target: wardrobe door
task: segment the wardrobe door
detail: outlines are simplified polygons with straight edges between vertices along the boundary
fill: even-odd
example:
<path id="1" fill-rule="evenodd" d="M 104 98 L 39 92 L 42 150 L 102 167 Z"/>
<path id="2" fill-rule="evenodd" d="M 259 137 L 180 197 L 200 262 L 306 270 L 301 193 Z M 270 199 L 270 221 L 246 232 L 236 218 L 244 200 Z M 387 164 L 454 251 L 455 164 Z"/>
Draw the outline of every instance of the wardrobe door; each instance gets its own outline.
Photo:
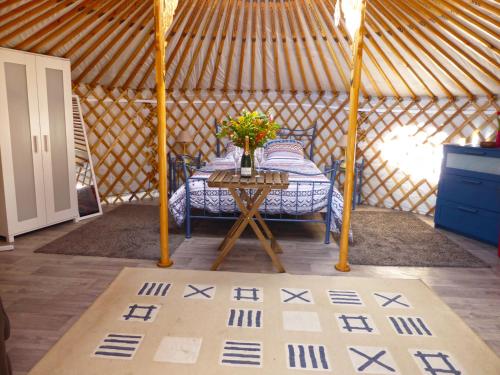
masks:
<path id="1" fill-rule="evenodd" d="M 37 57 L 37 69 L 38 91 L 42 151 L 45 183 L 45 194 L 47 223 L 51 224 L 77 217 L 76 177 L 75 170 L 71 93 L 71 81 L 69 61 L 47 57 Z"/>
<path id="2" fill-rule="evenodd" d="M 0 49 L 0 143 L 2 170 L 4 182 L 5 203 L 7 214 L 8 232 L 10 236 L 43 226 L 45 222 L 45 205 L 40 127 L 38 114 L 36 68 L 36 58 L 32 55 Z"/>

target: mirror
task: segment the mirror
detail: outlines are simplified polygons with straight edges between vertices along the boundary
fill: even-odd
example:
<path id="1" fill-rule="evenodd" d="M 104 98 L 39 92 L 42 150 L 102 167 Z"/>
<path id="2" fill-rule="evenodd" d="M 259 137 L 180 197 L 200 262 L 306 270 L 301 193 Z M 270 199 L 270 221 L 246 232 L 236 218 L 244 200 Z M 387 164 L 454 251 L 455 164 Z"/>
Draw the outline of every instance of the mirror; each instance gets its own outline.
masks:
<path id="1" fill-rule="evenodd" d="M 72 96 L 73 115 L 75 150 L 76 172 L 76 186 L 77 190 L 79 218 L 84 219 L 103 214 L 92 161 L 82 114 L 79 97 L 75 95 Z"/>

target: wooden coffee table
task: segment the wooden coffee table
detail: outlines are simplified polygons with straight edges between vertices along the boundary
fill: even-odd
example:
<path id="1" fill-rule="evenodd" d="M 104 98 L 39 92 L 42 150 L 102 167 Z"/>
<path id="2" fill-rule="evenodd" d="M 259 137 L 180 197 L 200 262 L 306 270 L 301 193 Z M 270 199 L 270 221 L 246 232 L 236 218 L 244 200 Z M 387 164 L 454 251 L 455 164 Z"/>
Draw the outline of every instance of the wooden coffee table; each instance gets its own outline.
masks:
<path id="1" fill-rule="evenodd" d="M 282 189 L 287 189 L 289 185 L 288 178 L 288 173 L 266 171 L 257 176 L 253 176 L 249 178 L 234 174 L 234 170 L 226 170 L 222 171 L 216 171 L 210 175 L 207 183 L 210 188 L 225 188 L 229 190 L 240 210 L 241 214 L 229 231 L 219 247 L 220 253 L 210 269 L 216 270 L 234 246 L 237 240 L 241 235 L 246 227 L 250 225 L 261 244 L 264 249 L 270 257 L 273 264 L 279 272 L 286 272 L 276 253 L 283 252 L 271 231 L 263 219 L 259 212 L 259 207 L 265 200 L 271 190 Z M 254 194 L 250 195 L 247 191 L 250 189 L 254 190 Z"/>

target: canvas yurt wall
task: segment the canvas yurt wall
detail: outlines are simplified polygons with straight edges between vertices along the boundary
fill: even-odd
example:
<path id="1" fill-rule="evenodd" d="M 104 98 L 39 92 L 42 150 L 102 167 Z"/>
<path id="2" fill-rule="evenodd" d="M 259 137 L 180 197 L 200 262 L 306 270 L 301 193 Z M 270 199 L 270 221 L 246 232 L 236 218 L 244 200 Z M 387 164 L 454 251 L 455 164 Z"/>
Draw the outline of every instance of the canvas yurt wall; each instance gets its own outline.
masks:
<path id="1" fill-rule="evenodd" d="M 405 2 L 368 0 L 359 121 L 359 155 L 366 163 L 363 175 L 363 201 L 368 204 L 429 214 L 433 213 L 441 144 L 448 142 L 467 142 L 492 138 L 497 126 L 498 93 L 498 4 L 492 1 L 445 0 L 441 1 L 411 0 Z M 245 109 L 274 110 L 278 121 L 287 127 L 308 127 L 317 120 L 319 129 L 314 160 L 324 167 L 333 155 L 337 160 L 344 154 L 338 142 L 347 129 L 350 58 L 349 38 L 344 24 L 335 27 L 333 17 L 334 1 L 306 0 L 283 1 L 255 0 L 181 1 L 167 36 L 167 119 L 170 149 L 180 152 L 174 136 L 185 128 L 196 135 L 195 142 L 187 147 L 190 154 L 201 152 L 205 160 L 214 157 L 215 142 L 214 121 Z M 107 202 L 154 197 L 157 182 L 156 163 L 156 104 L 154 92 L 154 47 L 153 10 L 151 1 L 103 1 L 7 1 L 0 4 L 0 46 L 68 57 L 73 65 L 74 93 L 80 96 L 102 199 Z"/>

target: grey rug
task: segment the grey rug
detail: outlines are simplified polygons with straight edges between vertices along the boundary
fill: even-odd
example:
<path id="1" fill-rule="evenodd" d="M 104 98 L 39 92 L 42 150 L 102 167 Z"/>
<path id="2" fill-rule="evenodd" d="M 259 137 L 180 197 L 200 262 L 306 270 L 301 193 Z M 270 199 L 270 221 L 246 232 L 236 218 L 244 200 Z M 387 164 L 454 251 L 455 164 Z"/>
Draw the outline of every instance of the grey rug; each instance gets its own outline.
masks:
<path id="1" fill-rule="evenodd" d="M 350 246 L 349 259 L 350 264 L 365 265 L 397 266 L 468 267 L 490 267 L 486 264 L 443 234 L 421 220 L 413 214 L 404 212 L 383 212 L 353 211 L 352 226 L 354 237 L 354 243 Z"/>
<path id="2" fill-rule="evenodd" d="M 438 231 L 423 222 L 415 214 L 399 212 L 372 212 L 364 210 L 353 212 L 352 225 L 354 236 L 354 242 L 350 247 L 349 260 L 351 264 L 366 265 L 400 266 L 489 267 L 483 262 Z M 41 253 L 157 260 L 159 255 L 159 218 L 157 206 L 147 205 L 124 204 L 98 218 L 91 221 L 35 251 Z M 279 239 L 301 243 L 310 242 L 323 243 L 324 226 L 307 223 L 273 223 L 269 226 Z M 223 238 L 233 222 L 225 222 L 198 220 L 193 223 L 193 237 L 214 237 Z M 184 240 L 184 230 L 171 223 L 169 228 L 170 250 L 172 255 Z M 247 230 L 242 237 L 256 238 L 251 231 Z M 325 247 L 325 251 L 329 251 L 331 247 Z"/>
<path id="3" fill-rule="evenodd" d="M 123 204 L 100 217 L 87 223 L 67 234 L 34 251 L 40 253 L 92 256 L 157 260 L 159 256 L 159 221 L 158 206 L 146 205 Z M 171 225 L 172 229 L 169 236 L 171 255 L 180 245 L 184 239 L 184 234 Z"/>

